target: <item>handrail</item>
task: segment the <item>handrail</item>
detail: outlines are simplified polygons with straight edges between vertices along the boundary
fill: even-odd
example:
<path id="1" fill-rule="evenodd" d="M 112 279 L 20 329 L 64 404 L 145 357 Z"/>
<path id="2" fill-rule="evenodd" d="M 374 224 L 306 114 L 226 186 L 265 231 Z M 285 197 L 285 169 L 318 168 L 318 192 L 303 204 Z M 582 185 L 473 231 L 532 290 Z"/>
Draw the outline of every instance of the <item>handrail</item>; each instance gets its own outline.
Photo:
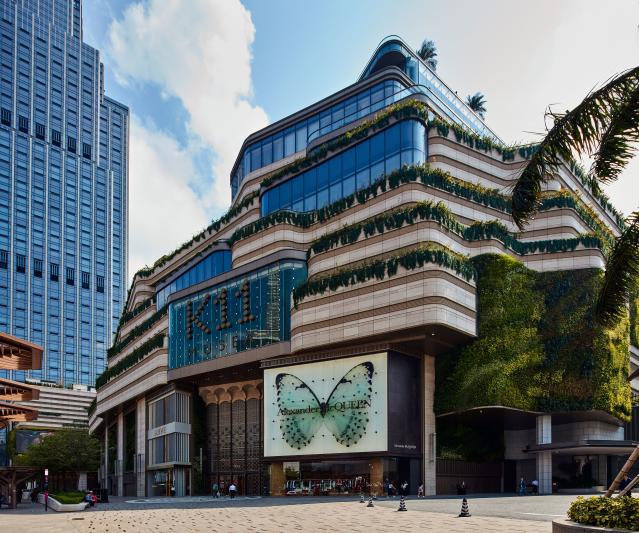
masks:
<path id="1" fill-rule="evenodd" d="M 379 43 L 370 59 L 359 76 L 358 81 L 361 81 L 363 77 L 374 61 L 377 55 L 383 47 L 390 42 L 395 41 L 399 43 L 411 57 L 412 57 L 446 89 L 448 93 L 455 96 L 455 100 L 462 105 L 468 113 L 480 124 L 482 129 L 484 129 L 497 140 L 502 140 L 485 123 L 483 119 L 476 113 L 460 98 L 456 94 L 417 54 L 400 36 L 392 34 L 385 37 Z M 443 94 L 444 99 L 447 96 Z"/>

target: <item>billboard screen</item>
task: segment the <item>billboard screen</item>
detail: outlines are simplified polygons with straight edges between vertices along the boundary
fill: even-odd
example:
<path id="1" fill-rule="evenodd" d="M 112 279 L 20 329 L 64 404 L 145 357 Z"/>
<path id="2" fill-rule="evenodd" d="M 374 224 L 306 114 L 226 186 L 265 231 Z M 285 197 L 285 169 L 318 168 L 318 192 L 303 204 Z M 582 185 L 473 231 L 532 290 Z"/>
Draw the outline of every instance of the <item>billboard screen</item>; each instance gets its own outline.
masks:
<path id="1" fill-rule="evenodd" d="M 264 457 L 276 457 L 386 451 L 388 446 L 387 416 L 388 362 L 386 353 L 375 354 L 264 370 Z"/>

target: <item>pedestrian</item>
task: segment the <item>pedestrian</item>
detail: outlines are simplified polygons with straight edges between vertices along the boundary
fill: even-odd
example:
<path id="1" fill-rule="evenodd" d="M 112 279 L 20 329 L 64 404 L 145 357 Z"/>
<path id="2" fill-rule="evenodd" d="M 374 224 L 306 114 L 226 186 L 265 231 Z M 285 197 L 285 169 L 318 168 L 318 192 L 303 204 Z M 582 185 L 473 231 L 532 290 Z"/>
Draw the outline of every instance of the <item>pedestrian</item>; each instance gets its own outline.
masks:
<path id="1" fill-rule="evenodd" d="M 406 497 L 408 494 L 408 482 L 406 481 L 400 486 L 401 490 L 401 495 Z"/>
<path id="2" fill-rule="evenodd" d="M 392 498 L 395 496 L 395 488 L 393 482 L 391 481 L 388 486 L 388 495 L 391 499 Z"/>
<path id="3" fill-rule="evenodd" d="M 417 497 L 425 497 L 424 492 L 424 486 L 423 482 L 420 481 L 417 491 Z"/>
<path id="4" fill-rule="evenodd" d="M 532 481 L 532 486 L 533 494 L 537 495 L 539 491 L 539 483 L 537 479 L 536 479 Z"/>
<path id="5" fill-rule="evenodd" d="M 212 494 L 215 498 L 219 498 L 220 495 L 219 490 L 219 486 L 217 482 L 214 482 L 212 485 Z"/>
<path id="6" fill-rule="evenodd" d="M 232 500 L 233 499 L 234 499 L 236 494 L 237 488 L 233 481 L 229 487 L 229 494 Z"/>
<path id="7" fill-rule="evenodd" d="M 48 489 L 45 489 L 44 492 L 44 498 L 45 512 L 48 512 L 48 498 L 49 496 Z"/>
<path id="8" fill-rule="evenodd" d="M 629 485 L 630 481 L 630 477 L 626 474 L 622 480 L 619 485 L 619 491 L 621 492 Z M 628 490 L 625 494 L 625 496 L 627 496 L 631 497 L 632 495 L 631 490 Z"/>
<path id="9" fill-rule="evenodd" d="M 524 478 L 525 477 L 521 477 L 519 485 L 519 495 L 521 496 L 525 496 L 526 494 L 526 484 Z"/>

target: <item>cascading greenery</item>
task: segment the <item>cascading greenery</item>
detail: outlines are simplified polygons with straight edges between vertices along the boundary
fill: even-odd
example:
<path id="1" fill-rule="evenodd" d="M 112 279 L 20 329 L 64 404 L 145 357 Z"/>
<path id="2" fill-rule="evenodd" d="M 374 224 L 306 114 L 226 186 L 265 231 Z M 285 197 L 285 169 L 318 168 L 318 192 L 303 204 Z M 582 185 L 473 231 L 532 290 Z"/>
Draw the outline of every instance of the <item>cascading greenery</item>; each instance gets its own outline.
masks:
<path id="1" fill-rule="evenodd" d="M 542 240 L 527 242 L 516 239 L 500 221 L 477 222 L 469 226 L 462 225 L 442 202 L 436 204 L 426 201 L 407 208 L 395 210 L 355 224 L 347 226 L 321 237 L 312 243 L 307 253 L 308 259 L 313 254 L 325 252 L 339 245 L 347 245 L 358 241 L 362 235 L 366 238 L 425 220 L 435 221 L 441 226 L 469 241 L 496 239 L 503 243 L 506 247 L 521 255 L 540 252 L 553 252 L 572 251 L 579 245 L 589 248 L 604 248 L 601 239 L 595 235 L 581 235 L 575 238 Z"/>
<path id="2" fill-rule="evenodd" d="M 475 278 L 475 271 L 468 259 L 442 247 L 430 245 L 404 250 L 393 256 L 343 269 L 329 275 L 310 279 L 296 288 L 293 293 L 293 298 L 295 307 L 306 297 L 316 295 L 365 282 L 373 279 L 382 280 L 396 275 L 400 266 L 408 271 L 423 267 L 427 263 L 436 264 L 454 271 L 460 276 L 469 281 Z"/>
<path id="3" fill-rule="evenodd" d="M 182 251 L 217 231 L 224 225 L 237 216 L 245 209 L 253 205 L 254 201 L 259 195 L 259 191 L 253 191 L 245 196 L 241 201 L 233 206 L 221 217 L 217 220 L 213 222 L 206 228 L 169 254 L 162 256 L 150 267 L 146 267 L 139 270 L 135 275 L 143 278 L 148 277 L 156 270 L 162 267 Z"/>
<path id="4" fill-rule="evenodd" d="M 340 214 L 357 204 L 364 204 L 381 193 L 408 183 L 417 183 L 440 190 L 482 205 L 493 208 L 507 214 L 510 213 L 510 197 L 491 189 L 457 179 L 441 169 L 434 168 L 427 164 L 418 164 L 403 167 L 375 181 L 371 185 L 326 206 L 318 210 L 302 213 L 287 211 L 280 211 L 270 214 L 244 226 L 235 231 L 228 241 L 230 245 L 256 234 L 272 226 L 284 223 L 306 229 L 316 223 L 323 223 Z M 605 243 L 605 250 L 613 239 L 612 233 L 598 218 L 596 214 L 582 202 L 568 192 L 564 191 L 559 193 L 549 193 L 542 201 L 541 210 L 563 207 L 573 208 L 593 231 L 595 235 Z"/>
<path id="5" fill-rule="evenodd" d="M 635 290 L 630 294 L 629 303 L 630 331 L 630 341 L 635 347 L 639 348 L 639 290 Z"/>
<path id="6" fill-rule="evenodd" d="M 614 329 L 601 327 L 593 319 L 598 287 L 602 283 L 603 273 L 597 269 L 587 269 L 541 273 L 530 270 L 517 261 L 503 255 L 486 254 L 472 259 L 477 271 L 478 338 L 466 346 L 437 359 L 436 411 L 440 413 L 488 405 L 497 405 L 530 410 L 551 411 L 596 409 L 605 411 L 625 421 L 629 420 L 631 412 L 630 390 L 627 378 L 629 365 L 628 320 L 624 320 Z"/>
<path id="7" fill-rule="evenodd" d="M 119 342 L 107 350 L 107 358 L 111 358 L 118 354 L 134 340 L 154 326 L 161 319 L 168 314 L 168 306 L 165 305 L 163 308 L 155 312 L 147 319 L 136 326 Z"/>
<path id="8" fill-rule="evenodd" d="M 141 313 L 152 305 L 154 305 L 156 301 L 155 295 L 139 303 L 135 308 L 130 311 L 123 313 L 120 318 L 114 339 L 118 337 L 119 332 L 123 326 L 136 316 Z M 128 303 L 133 285 L 129 289 L 127 296 L 127 303 Z M 126 305 L 123 307 L 126 308 Z"/>
<path id="9" fill-rule="evenodd" d="M 134 350 L 116 364 L 106 369 L 101 375 L 96 378 L 96 388 L 100 388 L 117 376 L 143 359 L 147 355 L 154 350 L 163 346 L 165 334 L 159 333 Z"/>

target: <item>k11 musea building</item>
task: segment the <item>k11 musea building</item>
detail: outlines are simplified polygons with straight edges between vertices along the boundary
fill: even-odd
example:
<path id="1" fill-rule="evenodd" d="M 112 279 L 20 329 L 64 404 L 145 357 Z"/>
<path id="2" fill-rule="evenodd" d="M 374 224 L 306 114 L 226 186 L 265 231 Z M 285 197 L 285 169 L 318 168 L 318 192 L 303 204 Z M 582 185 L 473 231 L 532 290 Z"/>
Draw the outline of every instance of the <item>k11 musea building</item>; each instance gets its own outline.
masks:
<path id="1" fill-rule="evenodd" d="M 624 221 L 601 193 L 592 190 L 579 167 L 568 161 L 546 183 L 538 216 L 520 233 L 511 219 L 509 191 L 535 146 L 508 147 L 401 39 L 393 36 L 382 41 L 356 83 L 246 138 L 230 176 L 233 202 L 228 212 L 184 245 L 135 275 L 104 374 L 97 379 L 97 398 L 89 424 L 103 444 L 100 482 L 114 494 L 143 496 L 209 493 L 216 484 L 223 492 L 233 481 L 242 494 L 322 494 L 382 492 L 386 482 L 407 483 L 412 494 L 422 482 L 427 494 L 450 493 L 463 481 L 470 492 L 514 490 L 521 477 L 547 494 L 555 488 L 605 485 L 619 460 L 632 446 L 632 371 L 638 367 L 636 304 L 615 329 L 602 329 L 593 322 L 593 306 L 607 251 Z"/>

